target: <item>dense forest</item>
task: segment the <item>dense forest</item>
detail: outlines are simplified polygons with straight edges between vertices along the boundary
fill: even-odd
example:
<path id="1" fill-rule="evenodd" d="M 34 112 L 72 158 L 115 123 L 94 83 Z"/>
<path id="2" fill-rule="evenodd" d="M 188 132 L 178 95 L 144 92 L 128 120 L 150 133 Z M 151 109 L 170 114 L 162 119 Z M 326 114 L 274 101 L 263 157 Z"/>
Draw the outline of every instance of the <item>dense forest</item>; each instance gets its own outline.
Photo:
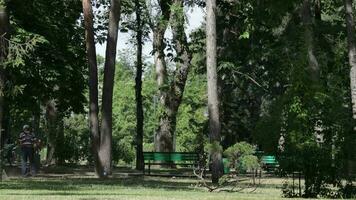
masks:
<path id="1" fill-rule="evenodd" d="M 0 0 L 0 111 L 1 149 L 16 141 L 24 124 L 29 124 L 43 143 L 42 157 L 45 165 L 90 165 L 100 179 L 110 176 L 113 167 L 128 165 L 140 170 L 144 169 L 143 152 L 198 152 L 206 155 L 211 163 L 212 181 L 217 184 L 223 173 L 221 163 L 227 149 L 243 142 L 251 144 L 256 151 L 276 156 L 279 162 L 281 176 L 300 171 L 305 179 L 303 195 L 307 197 L 328 196 L 326 190 L 332 185 L 349 194 L 352 187 L 352 174 L 356 174 L 356 123 L 356 76 L 355 5 L 352 0 L 337 1 L 329 0 L 207 0 L 165 0 L 151 1 L 105 0 L 59 1 L 37 0 Z M 206 15 L 203 24 L 188 34 L 189 19 L 186 14 L 192 9 L 202 9 Z M 125 32 L 131 36 L 126 51 L 117 51 L 118 32 Z M 107 45 L 105 56 L 97 55 L 95 44 Z M 150 55 L 143 55 L 143 45 L 152 45 Z"/>

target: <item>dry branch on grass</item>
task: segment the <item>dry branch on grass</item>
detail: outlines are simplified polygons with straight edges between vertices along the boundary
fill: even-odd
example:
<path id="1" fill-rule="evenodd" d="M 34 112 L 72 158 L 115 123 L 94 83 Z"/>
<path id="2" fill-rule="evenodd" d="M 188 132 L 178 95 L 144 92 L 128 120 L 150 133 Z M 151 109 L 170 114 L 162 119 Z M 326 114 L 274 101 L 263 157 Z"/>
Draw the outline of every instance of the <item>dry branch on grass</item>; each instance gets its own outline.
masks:
<path id="1" fill-rule="evenodd" d="M 211 184 L 211 181 L 206 179 L 205 173 L 207 171 L 205 167 L 201 168 L 197 167 L 199 168 L 194 168 L 193 171 L 194 175 L 198 178 L 198 182 L 196 186 L 197 187 L 202 187 L 206 189 L 210 192 L 241 192 L 248 189 L 251 189 L 250 193 L 251 193 L 255 192 L 258 187 L 259 185 L 260 187 L 260 180 L 258 184 L 255 183 L 255 182 L 247 184 L 241 184 L 241 183 L 246 181 L 250 179 L 251 178 L 243 178 L 239 177 L 237 173 L 232 173 L 221 177 L 219 182 L 217 185 Z"/>

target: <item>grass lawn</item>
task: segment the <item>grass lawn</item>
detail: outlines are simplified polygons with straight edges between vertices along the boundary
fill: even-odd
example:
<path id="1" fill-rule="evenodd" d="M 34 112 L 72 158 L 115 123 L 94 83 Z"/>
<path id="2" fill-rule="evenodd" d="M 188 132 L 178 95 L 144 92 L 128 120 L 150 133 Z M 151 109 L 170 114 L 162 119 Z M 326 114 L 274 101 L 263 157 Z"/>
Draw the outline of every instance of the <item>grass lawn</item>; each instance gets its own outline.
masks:
<path id="1" fill-rule="evenodd" d="M 281 195 L 280 189 L 274 188 L 260 188 L 250 194 L 247 190 L 245 192 L 233 193 L 224 192 L 216 193 L 210 193 L 200 188 L 195 187 L 195 181 L 191 179 L 180 179 L 149 177 L 128 177 L 124 178 L 118 178 L 102 181 L 91 178 L 86 178 L 44 179 L 40 178 L 18 179 L 7 180 L 0 185 L 0 199 L 14 200 L 23 199 L 29 200 L 36 199 L 84 199 L 88 200 L 101 199 L 128 199 L 147 200 L 180 199 L 195 199 L 200 200 L 209 199 L 213 200 L 224 199 L 276 199 L 280 199 Z"/>
<path id="2" fill-rule="evenodd" d="M 180 178 L 164 177 L 142 176 L 134 176 L 126 174 L 117 174 L 113 178 L 106 180 L 99 180 L 94 178 L 92 174 L 67 174 L 54 174 L 53 176 L 43 175 L 33 178 L 19 178 L 13 177 L 0 183 L 0 199 L 13 200 L 21 200 L 19 199 L 31 200 L 50 199 L 57 200 L 71 199 L 92 200 L 101 199 L 144 200 L 162 200 L 169 199 L 173 200 L 177 199 L 184 200 L 196 199 L 197 200 L 220 200 L 253 199 L 257 200 L 272 199 L 282 199 L 280 186 L 281 187 L 284 180 L 277 178 L 266 178 L 261 180 L 261 184 L 254 192 L 250 189 L 246 189 L 240 192 L 208 192 L 206 189 L 196 186 L 197 181 L 196 178 Z"/>

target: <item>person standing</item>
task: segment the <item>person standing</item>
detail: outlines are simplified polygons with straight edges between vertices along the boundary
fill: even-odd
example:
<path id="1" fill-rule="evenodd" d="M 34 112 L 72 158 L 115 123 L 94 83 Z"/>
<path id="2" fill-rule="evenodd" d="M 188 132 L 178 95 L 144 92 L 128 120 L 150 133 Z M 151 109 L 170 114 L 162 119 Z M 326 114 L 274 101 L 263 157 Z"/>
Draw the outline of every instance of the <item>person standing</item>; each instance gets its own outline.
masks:
<path id="1" fill-rule="evenodd" d="M 22 157 L 21 162 L 21 170 L 22 176 L 25 176 L 30 175 L 35 176 L 36 172 L 36 169 L 34 159 L 34 146 L 36 139 L 34 133 L 31 132 L 30 129 L 29 125 L 24 125 L 23 128 L 23 132 L 20 133 L 19 140 L 21 148 Z M 31 168 L 30 167 L 31 174 L 28 174 L 27 171 L 27 161 L 29 161 Z"/>

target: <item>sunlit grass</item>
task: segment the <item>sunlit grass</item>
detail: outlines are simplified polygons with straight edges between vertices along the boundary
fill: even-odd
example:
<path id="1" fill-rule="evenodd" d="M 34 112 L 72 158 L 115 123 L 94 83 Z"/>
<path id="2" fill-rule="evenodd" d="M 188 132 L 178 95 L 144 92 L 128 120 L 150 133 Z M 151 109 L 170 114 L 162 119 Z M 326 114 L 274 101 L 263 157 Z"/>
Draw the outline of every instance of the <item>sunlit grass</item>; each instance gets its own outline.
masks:
<path id="1" fill-rule="evenodd" d="M 279 188 L 268 188 L 262 187 L 250 194 L 247 190 L 237 193 L 230 193 L 226 192 L 212 193 L 208 192 L 203 188 L 196 187 L 196 179 L 181 178 L 145 177 L 140 176 L 138 177 L 129 177 L 115 178 L 107 180 L 99 180 L 92 178 L 65 178 L 57 179 L 46 178 L 12 179 L 2 182 L 0 186 L 0 199 L 24 199 L 28 200 L 35 199 L 88 199 L 92 200 L 97 199 L 135 199 L 146 200 L 180 199 L 228 199 L 281 199 L 281 193 Z"/>

